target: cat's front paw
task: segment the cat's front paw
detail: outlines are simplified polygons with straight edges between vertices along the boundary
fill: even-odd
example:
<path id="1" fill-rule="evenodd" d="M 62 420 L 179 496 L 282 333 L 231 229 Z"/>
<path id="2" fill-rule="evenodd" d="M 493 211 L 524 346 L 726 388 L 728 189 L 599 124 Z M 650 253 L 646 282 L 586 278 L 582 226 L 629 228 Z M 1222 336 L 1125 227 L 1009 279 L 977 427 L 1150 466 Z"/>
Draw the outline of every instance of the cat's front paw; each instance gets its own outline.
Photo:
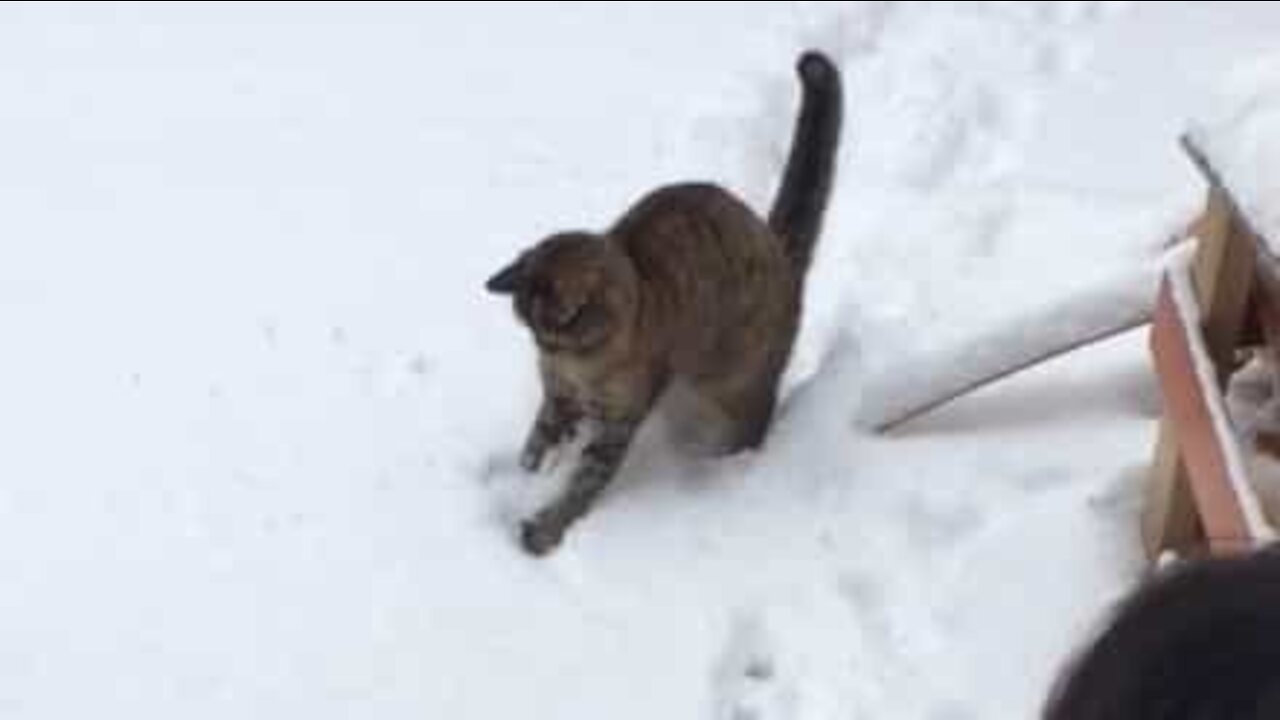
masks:
<path id="1" fill-rule="evenodd" d="M 564 535 L 564 528 L 559 525 L 536 519 L 522 521 L 520 529 L 520 541 L 524 550 L 530 554 L 539 557 L 547 555 L 561 543 Z"/>

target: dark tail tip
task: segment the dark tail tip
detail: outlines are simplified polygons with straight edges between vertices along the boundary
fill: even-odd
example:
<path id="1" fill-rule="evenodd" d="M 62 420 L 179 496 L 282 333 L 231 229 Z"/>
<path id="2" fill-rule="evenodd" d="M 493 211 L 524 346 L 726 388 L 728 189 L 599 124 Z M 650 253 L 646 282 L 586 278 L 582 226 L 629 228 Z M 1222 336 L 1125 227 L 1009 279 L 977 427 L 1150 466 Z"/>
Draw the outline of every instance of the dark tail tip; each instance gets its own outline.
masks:
<path id="1" fill-rule="evenodd" d="M 781 183 L 769 216 L 769 225 L 786 244 L 787 252 L 799 272 L 807 270 L 821 227 L 836 171 L 836 158 L 843 118 L 843 92 L 839 69 L 829 57 L 819 51 L 809 50 L 800 55 L 796 67 L 802 86 L 800 110 L 795 125 L 790 152 Z"/>
<path id="2" fill-rule="evenodd" d="M 818 51 L 810 50 L 802 53 L 797 63 L 797 71 L 803 82 L 807 85 L 828 85 L 834 82 L 838 82 L 839 71 L 831 60 L 824 54 Z"/>

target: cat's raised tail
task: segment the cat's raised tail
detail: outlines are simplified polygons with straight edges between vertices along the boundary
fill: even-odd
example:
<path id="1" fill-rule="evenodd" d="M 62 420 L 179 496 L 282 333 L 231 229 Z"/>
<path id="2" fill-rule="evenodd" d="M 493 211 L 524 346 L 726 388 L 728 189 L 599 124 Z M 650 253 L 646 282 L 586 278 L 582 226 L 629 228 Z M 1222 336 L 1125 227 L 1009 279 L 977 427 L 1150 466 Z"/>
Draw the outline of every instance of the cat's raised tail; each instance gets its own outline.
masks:
<path id="1" fill-rule="evenodd" d="M 843 95 L 840 71 L 830 58 L 818 51 L 806 51 L 800 56 L 796 67 L 802 86 L 802 98 L 789 156 L 778 192 L 768 218 L 769 227 L 785 241 L 788 255 L 799 274 L 803 275 L 810 264 L 836 174 L 836 161 L 843 115 Z"/>

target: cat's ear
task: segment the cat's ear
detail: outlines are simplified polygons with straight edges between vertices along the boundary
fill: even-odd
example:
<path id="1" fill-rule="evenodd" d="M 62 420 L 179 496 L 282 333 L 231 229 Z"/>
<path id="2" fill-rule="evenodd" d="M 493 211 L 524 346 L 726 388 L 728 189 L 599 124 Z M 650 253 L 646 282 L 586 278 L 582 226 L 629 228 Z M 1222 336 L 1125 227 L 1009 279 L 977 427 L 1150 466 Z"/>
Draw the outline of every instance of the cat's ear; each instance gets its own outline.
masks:
<path id="1" fill-rule="evenodd" d="M 487 280 L 485 287 L 489 292 L 497 294 L 515 294 L 524 283 L 526 276 L 525 258 L 521 257 L 512 262 Z"/>

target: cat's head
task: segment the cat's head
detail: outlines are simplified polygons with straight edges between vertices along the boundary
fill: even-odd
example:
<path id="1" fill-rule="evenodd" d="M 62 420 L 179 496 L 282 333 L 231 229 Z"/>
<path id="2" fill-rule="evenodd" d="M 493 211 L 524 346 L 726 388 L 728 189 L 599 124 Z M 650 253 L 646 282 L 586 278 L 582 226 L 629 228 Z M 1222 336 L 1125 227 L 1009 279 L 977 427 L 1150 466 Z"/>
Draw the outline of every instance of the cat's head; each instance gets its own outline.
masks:
<path id="1" fill-rule="evenodd" d="M 492 293 L 512 296 L 516 315 L 531 329 L 540 348 L 553 352 L 588 353 L 605 345 L 627 326 L 634 313 L 635 279 L 628 260 L 601 237 L 585 233 L 563 233 L 549 237 L 528 250 L 487 280 L 486 289 Z"/>

